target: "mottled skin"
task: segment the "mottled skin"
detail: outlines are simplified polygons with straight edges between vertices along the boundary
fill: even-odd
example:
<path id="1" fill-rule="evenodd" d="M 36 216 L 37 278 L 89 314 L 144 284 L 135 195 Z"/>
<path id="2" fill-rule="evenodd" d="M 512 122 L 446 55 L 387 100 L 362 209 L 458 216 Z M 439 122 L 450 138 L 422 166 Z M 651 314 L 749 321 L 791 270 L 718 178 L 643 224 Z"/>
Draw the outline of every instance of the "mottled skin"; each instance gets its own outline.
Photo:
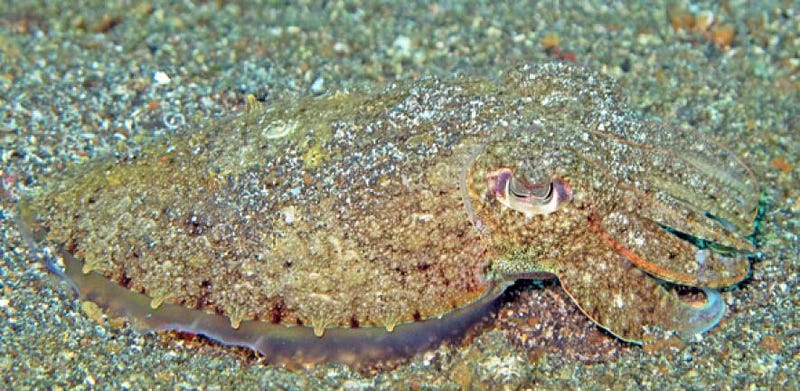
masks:
<path id="1" fill-rule="evenodd" d="M 759 188 L 746 168 L 725 150 L 694 133 L 639 121 L 630 114 L 614 84 L 593 72 L 563 63 L 514 68 L 499 80 L 457 78 L 452 80 L 427 79 L 368 94 L 342 93 L 265 108 L 252 102 L 242 115 L 213 121 L 127 159 L 99 161 L 55 185 L 30 204 L 49 243 L 61 245 L 83 263 L 83 273 L 99 273 L 151 298 L 153 309 L 167 302 L 227 316 L 234 329 L 245 319 L 312 326 L 319 336 L 329 327 L 381 326 L 391 330 L 397 324 L 438 317 L 475 301 L 491 287 L 544 272 L 554 274 L 583 311 L 601 326 L 627 341 L 647 341 L 653 327 L 694 333 L 714 325 L 724 307 L 694 309 L 685 304 L 653 277 L 693 287 L 712 288 L 733 285 L 747 276 L 752 245 L 745 238 L 752 230 Z M 535 191 L 535 196 L 504 203 L 509 195 L 492 190 L 490 174 L 503 167 L 512 170 L 514 189 Z M 526 202 L 551 202 L 546 191 L 552 183 L 570 189 L 569 198 L 550 203 L 556 208 L 539 214 L 516 210 Z M 694 245 L 661 227 L 683 233 Z M 698 257 L 696 243 L 709 247 Z"/>

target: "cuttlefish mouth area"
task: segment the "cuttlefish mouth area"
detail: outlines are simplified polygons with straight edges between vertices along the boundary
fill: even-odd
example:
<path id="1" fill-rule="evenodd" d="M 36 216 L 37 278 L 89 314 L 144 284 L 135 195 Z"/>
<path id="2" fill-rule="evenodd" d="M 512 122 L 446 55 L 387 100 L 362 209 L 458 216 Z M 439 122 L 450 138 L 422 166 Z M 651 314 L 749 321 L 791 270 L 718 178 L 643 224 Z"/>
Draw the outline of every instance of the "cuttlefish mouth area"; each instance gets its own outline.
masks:
<path id="1" fill-rule="evenodd" d="M 555 178 L 547 183 L 531 183 L 524 179 L 515 177 L 513 169 L 505 167 L 492 171 L 487 174 L 488 187 L 490 195 L 503 205 L 524 214 L 528 217 L 553 213 L 562 205 L 571 201 L 573 197 L 571 185 L 560 178 Z"/>

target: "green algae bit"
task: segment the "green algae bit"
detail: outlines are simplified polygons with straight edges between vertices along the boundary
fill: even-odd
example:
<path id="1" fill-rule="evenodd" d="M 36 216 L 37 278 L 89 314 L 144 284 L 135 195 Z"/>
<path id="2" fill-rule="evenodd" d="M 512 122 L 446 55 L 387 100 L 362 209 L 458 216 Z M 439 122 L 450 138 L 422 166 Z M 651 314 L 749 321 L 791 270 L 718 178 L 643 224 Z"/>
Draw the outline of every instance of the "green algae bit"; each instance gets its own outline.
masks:
<path id="1" fill-rule="evenodd" d="M 750 235 L 760 190 L 749 169 L 728 150 L 694 132 L 638 120 L 624 104 L 624 97 L 613 82 L 590 70 L 567 64 L 551 63 L 513 68 L 498 80 L 459 78 L 444 80 L 432 78 L 389 86 L 376 92 L 343 93 L 262 107 L 251 99 L 243 113 L 209 122 L 190 132 L 145 147 L 135 158 L 97 160 L 53 183 L 26 204 L 30 213 L 24 225 L 38 243 L 60 255 L 61 263 L 47 265 L 72 283 L 82 299 L 95 301 L 113 315 L 125 315 L 143 329 L 183 331 L 205 335 L 221 343 L 253 348 L 271 362 L 292 365 L 336 361 L 355 366 L 378 366 L 461 338 L 492 309 L 503 290 L 516 279 L 553 274 L 586 316 L 621 339 L 645 344 L 668 330 L 691 336 L 715 326 L 726 309 L 715 289 L 737 284 L 749 274 Z M 671 290 L 673 283 L 703 289 L 708 299 L 704 306 L 685 305 Z"/>

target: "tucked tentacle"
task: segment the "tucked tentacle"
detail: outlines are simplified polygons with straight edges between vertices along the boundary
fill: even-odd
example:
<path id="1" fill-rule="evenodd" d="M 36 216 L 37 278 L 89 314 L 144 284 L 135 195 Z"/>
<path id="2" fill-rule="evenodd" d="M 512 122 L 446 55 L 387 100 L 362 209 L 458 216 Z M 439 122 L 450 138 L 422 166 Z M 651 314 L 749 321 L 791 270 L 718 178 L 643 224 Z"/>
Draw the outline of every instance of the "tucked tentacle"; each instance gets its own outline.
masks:
<path id="1" fill-rule="evenodd" d="M 658 224 L 629 211 L 615 211 L 604 216 L 598 217 L 599 221 L 592 222 L 593 230 L 613 248 L 638 267 L 657 277 L 672 282 L 692 286 L 717 288 L 733 285 L 745 279 L 749 275 L 750 263 L 746 256 L 736 253 L 728 256 L 705 249 L 700 249 L 691 243 L 664 229 Z"/>
<path id="2" fill-rule="evenodd" d="M 713 291 L 707 290 L 708 299 L 705 305 L 697 307 L 681 301 L 675 292 L 668 290 L 657 281 L 629 263 L 624 256 L 608 245 L 599 237 L 594 237 L 594 246 L 586 246 L 587 239 L 583 241 L 583 246 L 570 255 L 568 261 L 559 263 L 557 268 L 551 272 L 556 274 L 565 290 L 584 313 L 599 325 L 623 340 L 636 343 L 646 343 L 654 338 L 656 329 L 675 330 L 685 337 L 704 332 L 712 328 L 718 323 L 725 311 L 725 305 Z"/>

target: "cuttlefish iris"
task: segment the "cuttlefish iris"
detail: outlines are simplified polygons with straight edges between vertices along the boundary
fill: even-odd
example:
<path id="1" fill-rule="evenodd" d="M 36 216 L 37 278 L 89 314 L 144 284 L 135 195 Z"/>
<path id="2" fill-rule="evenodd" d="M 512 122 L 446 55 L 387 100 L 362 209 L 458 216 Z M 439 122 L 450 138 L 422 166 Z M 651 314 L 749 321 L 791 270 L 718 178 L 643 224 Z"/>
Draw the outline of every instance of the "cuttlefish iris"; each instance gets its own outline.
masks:
<path id="1" fill-rule="evenodd" d="M 134 326 L 150 330 L 177 330 L 205 335 L 221 343 L 250 347 L 272 362 L 290 364 L 337 361 L 356 366 L 410 355 L 460 337 L 493 307 L 501 293 L 515 280 L 548 274 L 556 277 L 577 306 L 599 326 L 627 342 L 646 343 L 664 332 L 700 333 L 716 325 L 726 309 L 716 290 L 747 278 L 759 189 L 750 171 L 733 153 L 697 133 L 639 119 L 629 111 L 616 84 L 599 74 L 574 65 L 552 63 L 517 67 L 498 79 L 428 79 L 389 86 L 377 92 L 341 93 L 266 106 L 249 99 L 245 111 L 143 146 L 140 152 L 98 160 L 64 174 L 22 206 L 23 228 L 37 244 L 57 255 L 47 265 L 68 280 L 83 299 L 97 302 L 111 314 L 128 316 Z M 675 284 L 703 289 L 705 305 L 686 304 L 673 292 Z"/>

